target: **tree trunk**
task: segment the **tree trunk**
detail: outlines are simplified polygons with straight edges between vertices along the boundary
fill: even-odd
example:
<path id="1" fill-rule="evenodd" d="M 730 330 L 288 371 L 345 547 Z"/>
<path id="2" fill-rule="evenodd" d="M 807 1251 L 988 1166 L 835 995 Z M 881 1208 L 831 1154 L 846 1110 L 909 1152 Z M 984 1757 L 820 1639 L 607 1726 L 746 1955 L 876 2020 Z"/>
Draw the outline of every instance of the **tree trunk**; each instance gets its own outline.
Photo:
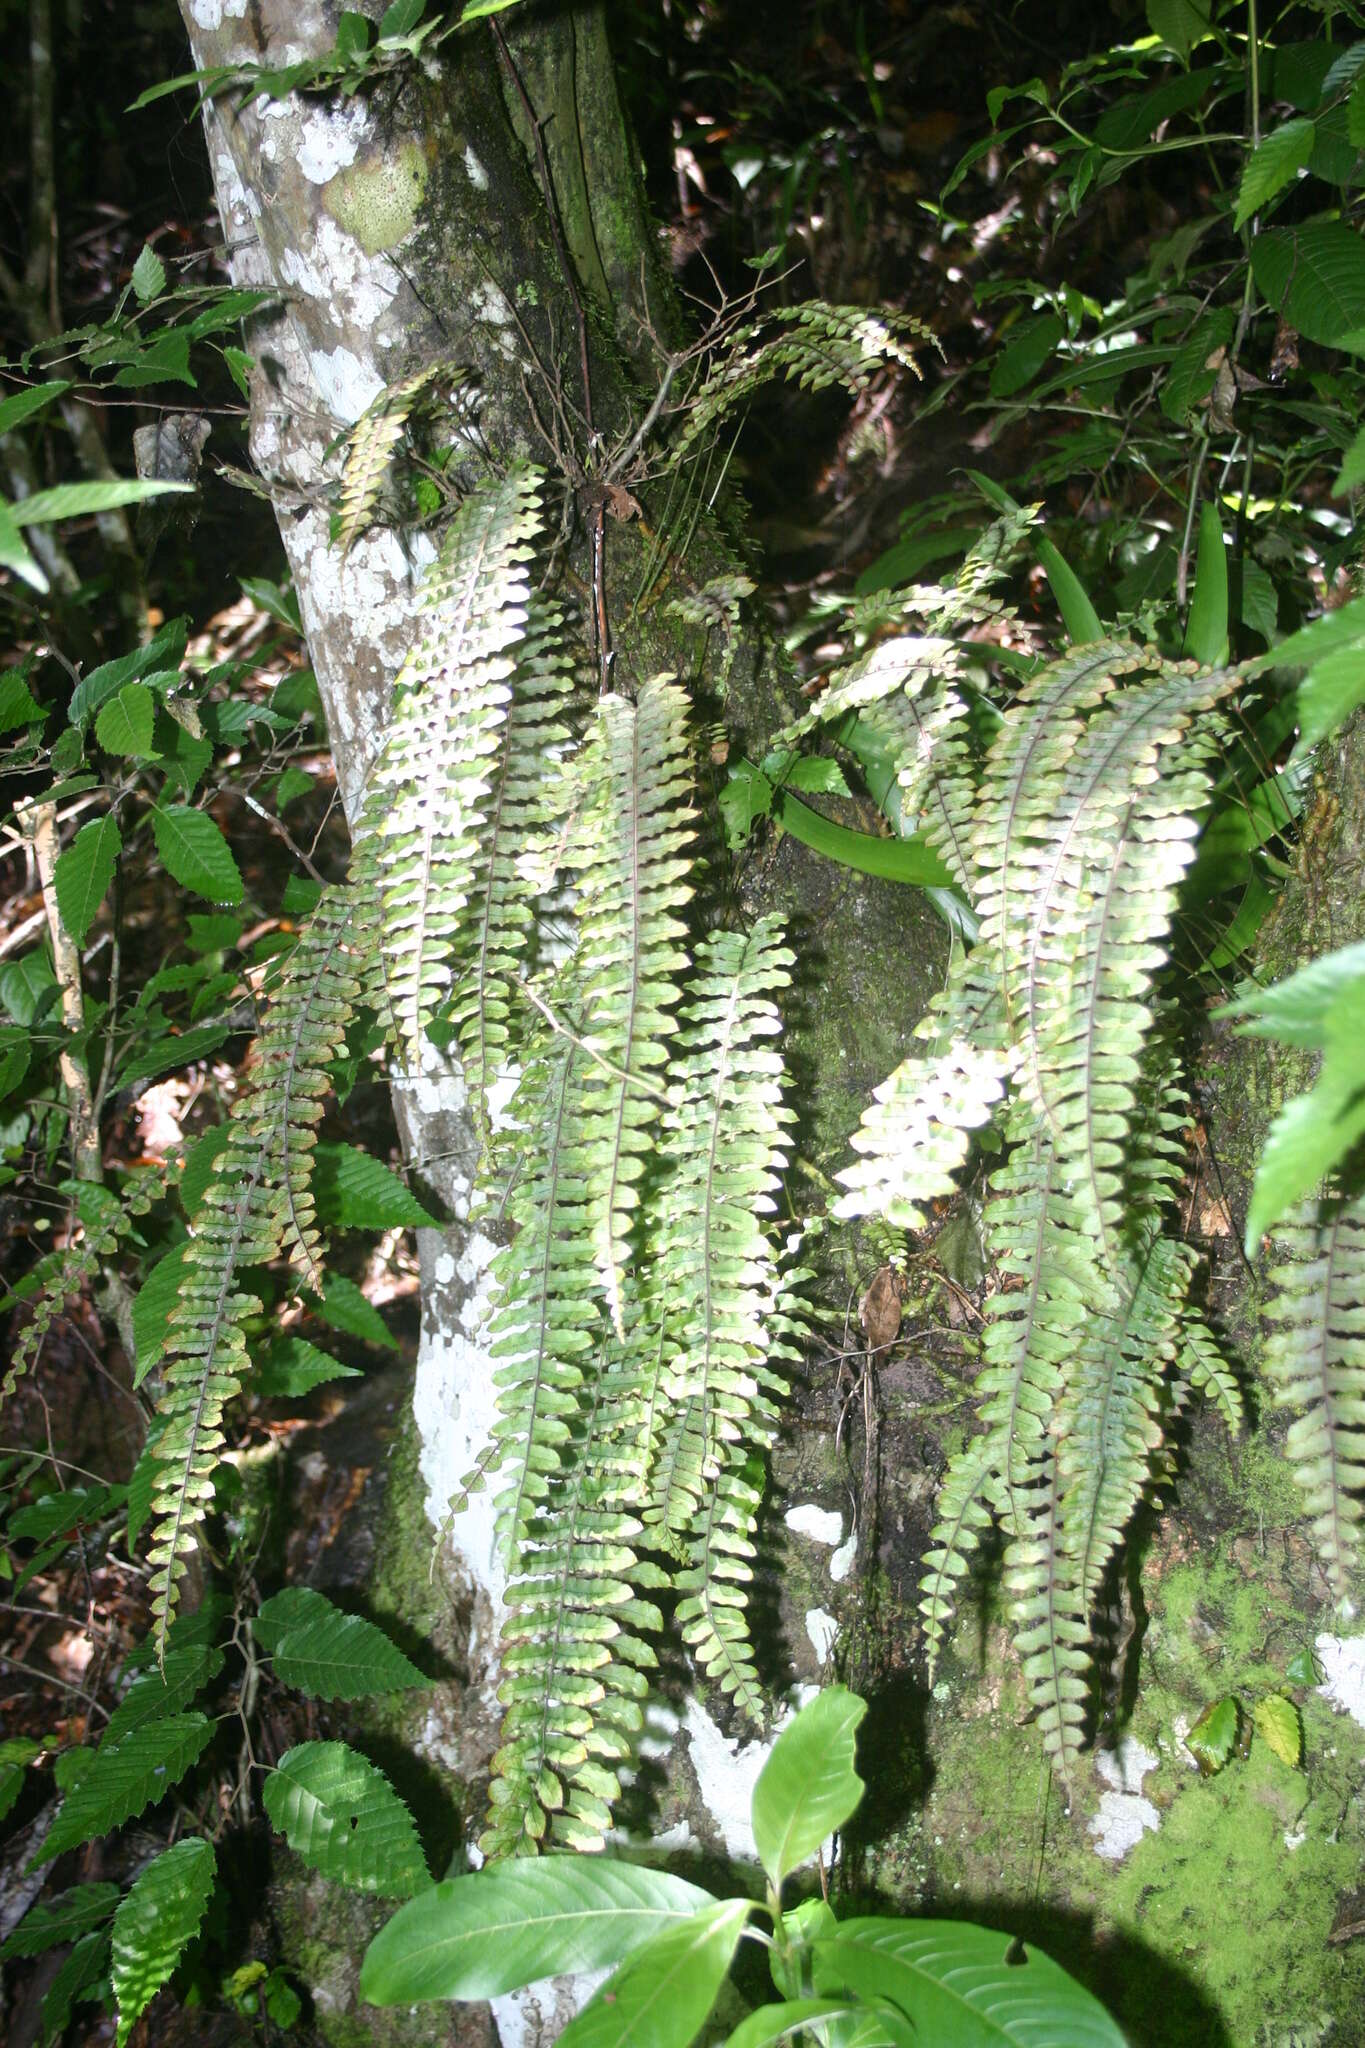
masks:
<path id="1" fill-rule="evenodd" d="M 408 638 L 430 542 L 374 526 L 344 555 L 331 541 L 327 491 L 340 472 L 328 449 L 386 385 L 439 360 L 473 373 L 480 439 L 501 461 L 522 454 L 549 466 L 562 497 L 568 575 L 593 613 L 586 471 L 628 441 L 645 415 L 679 319 L 644 214 L 599 3 L 506 16 L 505 52 L 483 22 L 445 42 L 439 53 L 351 98 L 220 96 L 204 110 L 212 172 L 234 282 L 278 292 L 281 307 L 252 321 L 251 453 L 273 499 L 306 626 L 347 815 L 353 822 Z M 432 1531 L 483 1448 L 493 1412 L 492 1365 L 482 1338 L 492 1243 L 467 1221 L 477 1147 L 459 1070 L 432 1054 L 421 1076 L 394 1084 L 395 1110 L 409 1163 L 454 1220 L 447 1230 L 421 1232 L 422 1328 L 413 1404 L 421 1511 L 387 1519 L 385 1582 L 416 1589 L 426 1578 Z M 943 969 L 944 934 L 911 892 L 832 871 L 787 841 L 765 886 L 803 909 L 808 957 L 821 956 L 821 995 L 793 1036 L 813 1083 L 809 1151 L 831 1171 L 871 1090 L 908 1050 L 909 1034 Z M 448 1646 L 464 1675 L 410 1736 L 454 1768 L 470 1795 L 469 1838 L 479 1833 L 479 1794 L 497 1733 L 496 1664 L 503 1584 L 486 1496 L 478 1496 L 442 1544 L 439 1571 L 460 1631 Z M 780 692 L 756 633 L 721 651 L 691 642 L 662 605 L 627 616 L 644 544 L 631 526 L 608 524 L 605 594 L 614 622 L 614 658 L 630 676 L 679 671 L 702 697 L 715 694 L 722 652 L 728 726 L 741 737 L 771 729 Z M 787 1621 L 794 1676 L 815 1679 L 826 1662 L 854 1536 L 839 1461 L 826 1455 L 841 1397 L 832 1382 L 812 1394 L 813 1429 L 785 1454 L 785 1476 L 808 1510 L 778 1534 L 804 1561 Z M 652 1810 L 656 1827 L 734 1856 L 747 1850 L 747 1793 L 767 1748 L 730 1739 L 696 1699 L 658 1722 L 667 1785 Z M 181 0 L 196 65 L 282 65 L 331 47 L 334 9 L 304 0 Z M 411 2037 L 370 2014 L 373 2033 L 352 2034 L 356 1936 L 336 1931 L 349 1960 L 320 1959 L 314 1912 L 294 1948 L 308 1953 L 320 2018 L 341 2038 L 445 2039 L 454 2022 L 434 2008 Z M 530 2003 L 498 2013 L 504 2030 L 551 2038 L 565 2016 Z M 687 558 L 695 582 L 733 564 L 703 522 Z M 408 1625 L 437 1627 L 417 1589 L 400 1598 Z M 457 460 L 478 463 L 478 443 L 468 436 Z"/>

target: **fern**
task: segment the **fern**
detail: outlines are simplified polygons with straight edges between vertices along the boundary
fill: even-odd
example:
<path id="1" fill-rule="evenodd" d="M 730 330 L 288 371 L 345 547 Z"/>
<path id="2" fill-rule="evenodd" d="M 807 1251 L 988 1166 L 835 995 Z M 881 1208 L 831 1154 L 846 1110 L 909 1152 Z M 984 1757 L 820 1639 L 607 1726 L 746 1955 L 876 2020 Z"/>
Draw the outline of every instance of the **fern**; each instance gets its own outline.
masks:
<path id="1" fill-rule="evenodd" d="M 149 1554 L 156 1643 L 160 1657 L 198 1525 L 208 1511 L 223 1433 L 222 1415 L 249 1369 L 244 1323 L 262 1310 L 259 1299 L 240 1284 L 241 1269 L 269 1262 L 287 1248 L 314 1271 L 318 1234 L 309 1182 L 314 1134 L 333 1062 L 339 1057 L 370 967 L 372 904 L 365 891 L 349 887 L 325 893 L 280 969 L 246 1088 L 235 1104 L 214 1176 L 197 1212 L 164 1355 L 152 1513 L 156 1519 Z"/>
<path id="2" fill-rule="evenodd" d="M 464 382 L 464 375 L 445 362 L 436 362 L 389 387 L 376 398 L 350 430 L 342 482 L 337 545 L 344 557 L 371 521 L 394 454 L 413 411 L 434 380 L 443 375 L 450 384 Z"/>
<path id="3" fill-rule="evenodd" d="M 1306 1501 L 1320 1558 L 1337 1599 L 1346 1599 L 1349 1575 L 1359 1562 L 1365 1463 L 1365 1199 L 1332 1193 L 1318 1203 L 1305 1205 L 1279 1233 L 1290 1257 L 1271 1274 L 1278 1291 L 1269 1313 L 1273 1331 L 1265 1346 L 1265 1364 L 1279 1404 L 1301 1411 L 1289 1429 L 1287 1451 Z"/>
<path id="4" fill-rule="evenodd" d="M 452 955 L 475 892 L 491 789 L 492 763 L 507 710 L 515 648 L 525 632 L 530 588 L 527 570 L 540 521 L 538 472 L 523 465 L 467 500 L 453 521 L 422 592 L 421 635 L 399 670 L 392 723 L 371 777 L 363 814 L 361 855 L 379 890 L 385 930 L 384 958 L 392 1026 L 401 1058 L 410 1071 L 420 1070 L 426 1028 L 451 993 Z"/>

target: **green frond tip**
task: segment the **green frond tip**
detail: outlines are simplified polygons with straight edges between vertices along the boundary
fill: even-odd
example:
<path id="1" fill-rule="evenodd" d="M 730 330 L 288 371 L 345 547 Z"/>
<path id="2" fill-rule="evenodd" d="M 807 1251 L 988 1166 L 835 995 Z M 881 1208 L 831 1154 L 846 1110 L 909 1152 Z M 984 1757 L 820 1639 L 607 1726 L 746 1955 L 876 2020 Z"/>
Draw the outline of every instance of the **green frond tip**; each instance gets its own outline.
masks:
<path id="1" fill-rule="evenodd" d="M 414 408 L 432 383 L 444 375 L 448 386 L 466 382 L 465 374 L 442 361 L 423 368 L 380 393 L 350 431 L 342 480 L 337 544 L 344 556 L 373 519 L 386 476 Z"/>
<path id="2" fill-rule="evenodd" d="M 1348 1598 L 1350 1576 L 1359 1564 L 1365 1465 L 1365 1197 L 1334 1196 L 1301 1208 L 1278 1235 L 1289 1257 L 1270 1276 L 1278 1291 L 1267 1313 L 1272 1329 L 1265 1346 L 1264 1363 L 1278 1403 L 1298 1412 L 1285 1447 L 1306 1500 L 1318 1554 L 1337 1599 Z"/>
<path id="3" fill-rule="evenodd" d="M 495 756 L 508 709 L 516 650 L 526 631 L 530 598 L 529 568 L 540 527 L 540 473 L 521 464 L 473 494 L 457 512 L 424 585 L 417 637 L 397 677 L 393 718 L 366 794 L 358 852 L 365 871 L 375 878 L 382 909 L 389 1012 L 400 1056 L 411 1073 L 421 1070 L 426 1029 L 451 994 L 454 951 L 468 920 L 486 850 Z"/>

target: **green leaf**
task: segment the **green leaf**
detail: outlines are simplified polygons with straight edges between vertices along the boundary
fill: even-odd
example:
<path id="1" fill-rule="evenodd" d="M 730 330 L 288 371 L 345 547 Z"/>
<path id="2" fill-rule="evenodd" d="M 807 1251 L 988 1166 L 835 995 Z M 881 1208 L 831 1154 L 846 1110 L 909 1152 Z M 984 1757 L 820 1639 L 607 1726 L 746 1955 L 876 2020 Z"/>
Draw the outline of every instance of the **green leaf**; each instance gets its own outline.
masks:
<path id="1" fill-rule="evenodd" d="M 62 485 L 35 493 L 11 507 L 12 516 L 18 525 L 50 523 L 69 518 L 89 516 L 168 494 L 185 494 L 194 488 L 187 484 L 156 481 L 115 479 Z"/>
<path id="2" fill-rule="evenodd" d="M 810 2026 L 813 2021 L 827 2020 L 855 2013 L 859 2009 L 846 2000 L 822 1999 L 807 1997 L 762 2006 L 749 2014 L 728 2036 L 725 2048 L 771 2048 Z M 829 2037 L 814 2030 L 812 2038 L 818 2041 Z"/>
<path id="3" fill-rule="evenodd" d="M 406 1898 L 428 1886 L 431 1881 L 411 1815 L 382 1772 L 344 1743 L 313 1741 L 292 1748 L 265 1782 L 262 1801 L 273 1826 L 287 1838 L 290 1847 L 326 1878 L 363 1892 Z"/>
<path id="4" fill-rule="evenodd" d="M 166 1719 L 184 1710 L 199 1692 L 212 1683 L 224 1667 L 223 1653 L 210 1643 L 192 1643 L 166 1652 L 162 1666 L 136 1679 L 111 1716 L 103 1740 L 118 1742 L 135 1729 Z"/>
<path id="5" fill-rule="evenodd" d="M 343 1612 L 321 1594 L 309 1588 L 292 1587 L 274 1596 L 261 1607 L 255 1623 L 256 1640 L 273 1659 L 277 1678 L 315 1697 L 351 1699 L 408 1688 L 428 1686 L 430 1682 L 379 1628 L 361 1617 Z"/>
<path id="6" fill-rule="evenodd" d="M 1298 688 L 1299 738 L 1294 751 L 1295 760 L 1340 729 L 1350 715 L 1365 699 L 1365 648 L 1365 644 L 1340 650 L 1317 663 Z"/>
<path id="7" fill-rule="evenodd" d="M 114 876 L 122 841 L 112 813 L 83 825 L 72 845 L 57 858 L 54 881 L 62 922 L 76 943 L 82 943 Z"/>
<path id="8" fill-rule="evenodd" d="M 189 1242 L 183 1242 L 164 1255 L 148 1272 L 133 1301 L 132 1320 L 136 1357 L 135 1387 L 140 1385 L 148 1372 L 161 1356 L 167 1340 L 171 1315 L 178 1301 L 180 1287 L 190 1254 Z"/>
<path id="9" fill-rule="evenodd" d="M 97 716 L 95 729 L 97 742 L 108 752 L 116 755 L 148 758 L 154 754 L 153 737 L 155 699 L 144 684 L 133 682 L 124 686 L 117 696 L 105 704 Z"/>
<path id="10" fill-rule="evenodd" d="M 780 776 L 783 786 L 791 790 L 847 797 L 851 794 L 839 763 L 825 757 L 811 756 L 794 760 Z"/>
<path id="11" fill-rule="evenodd" d="M 231 1135 L 231 1124 L 225 1121 L 209 1128 L 196 1139 L 188 1151 L 180 1177 L 178 1189 L 182 1209 L 187 1220 L 192 1221 L 213 1179 L 218 1160 Z"/>
<path id="12" fill-rule="evenodd" d="M 36 1867 L 111 1830 L 161 1800 L 196 1761 L 212 1735 L 212 1725 L 203 1714 L 186 1713 L 133 1730 L 119 1743 L 105 1743 L 94 1753 L 77 1786 L 69 1794 L 32 1864 Z"/>
<path id="13" fill-rule="evenodd" d="M 1226 660 L 1228 645 L 1228 582 L 1226 549 L 1217 505 L 1207 499 L 1201 509 L 1195 588 L 1187 624 L 1184 652 L 1203 666 L 1214 667 Z"/>
<path id="14" fill-rule="evenodd" d="M 1037 554 L 1058 604 L 1070 644 L 1076 646 L 1100 640 L 1104 637 L 1104 629 L 1089 597 L 1079 579 L 1052 542 L 1041 536 L 1035 544 Z"/>
<path id="15" fill-rule="evenodd" d="M 254 1383 L 255 1390 L 260 1396 L 295 1398 L 306 1395 L 316 1386 L 341 1377 L 362 1376 L 357 1368 L 345 1365 L 302 1338 L 290 1337 L 276 1341 L 257 1372 Z"/>
<path id="16" fill-rule="evenodd" d="M 425 0 L 392 0 L 379 23 L 379 39 L 406 37 L 416 27 L 424 12 Z"/>
<path id="17" fill-rule="evenodd" d="M 166 272 L 162 262 L 150 245 L 144 245 L 134 265 L 131 275 L 131 286 L 139 305 L 144 306 L 164 292 L 166 285 Z"/>
<path id="18" fill-rule="evenodd" d="M 43 709 L 32 696 L 22 671 L 17 669 L 0 676 L 0 733 L 9 732 L 45 716 Z"/>
<path id="19" fill-rule="evenodd" d="M 68 380 L 53 380 L 14 393 L 0 402 L 0 434 L 8 433 L 44 409 L 72 387 Z"/>
<path id="20" fill-rule="evenodd" d="M 30 1041 L 28 1033 L 19 1027 L 3 1026 L 0 1030 L 0 1100 L 12 1092 L 24 1078 L 30 1062 Z"/>
<path id="21" fill-rule="evenodd" d="M 32 1906 L 15 1931 L 0 1948 L 0 1961 L 38 1955 L 60 1944 L 77 1939 L 109 1918 L 119 1900 L 119 1888 L 113 1883 L 93 1883 L 76 1887 Z"/>
<path id="22" fill-rule="evenodd" d="M 76 687 L 67 711 L 72 726 L 82 726 L 100 705 L 115 694 L 129 681 L 145 677 L 168 683 L 178 680 L 178 667 L 185 653 L 188 621 L 179 616 L 161 627 L 151 641 L 91 670 Z"/>
<path id="23" fill-rule="evenodd" d="M 815 1854 L 825 1840 L 846 1822 L 860 1803 L 865 1785 L 855 1770 L 855 1733 L 866 1712 L 866 1703 L 840 1685 L 827 1688 L 807 1704 L 779 1738 L 757 1781 L 752 1798 L 753 1833 L 760 1859 L 774 1888 L 779 1890 L 786 1876 Z"/>
<path id="24" fill-rule="evenodd" d="M 1208 6 L 1200 6 L 1197 0 L 1147 0 L 1146 11 L 1149 25 L 1153 33 L 1183 61 L 1187 61 L 1194 46 L 1211 32 Z"/>
<path id="25" fill-rule="evenodd" d="M 144 1868 L 119 1907 L 114 1919 L 112 1943 L 112 1980 L 118 2007 L 117 2048 L 123 2048 L 136 2021 L 171 1974 L 185 1948 L 198 1932 L 216 1879 L 215 1850 L 207 1839 L 192 1836 L 176 1843 Z"/>
<path id="26" fill-rule="evenodd" d="M 243 926 L 241 920 L 225 913 L 217 914 L 189 913 L 186 922 L 191 946 L 199 952 L 220 952 L 236 947 L 242 936 Z"/>
<path id="27" fill-rule="evenodd" d="M 200 1060 L 218 1049 L 228 1035 L 230 1027 L 223 1023 L 207 1023 L 180 1033 L 168 1033 L 156 1038 L 138 1054 L 119 1065 L 115 1078 L 117 1087 L 123 1088 Z"/>
<path id="28" fill-rule="evenodd" d="M 31 1026 L 41 1018 L 52 1005 L 57 993 L 56 978 L 46 951 L 35 949 L 0 967 L 0 1000 L 11 1017 L 20 1025 Z"/>
<path id="29" fill-rule="evenodd" d="M 742 1899 L 713 1902 L 699 1909 L 685 1925 L 656 1933 L 600 1990 L 559 2036 L 559 2048 L 687 2048 L 707 2023 L 754 1905 Z"/>
<path id="30" fill-rule="evenodd" d="M 313 791 L 316 785 L 314 777 L 301 768 L 291 767 L 283 771 L 277 781 L 274 794 L 277 807 L 281 812 L 300 797 Z"/>
<path id="31" fill-rule="evenodd" d="M 14 515 L 14 507 L 6 501 L 0 499 L 0 566 L 10 570 L 42 595 L 50 589 L 48 578 L 26 544 Z"/>
<path id="32" fill-rule="evenodd" d="M 1301 1717 L 1295 1704 L 1281 1693 L 1270 1693 L 1257 1701 L 1253 1711 L 1253 1719 L 1256 1733 L 1277 1756 L 1292 1769 L 1297 1769 L 1302 1762 L 1303 1738 Z"/>
<path id="33" fill-rule="evenodd" d="M 244 893 L 241 875 L 220 829 L 206 813 L 186 805 L 155 806 L 152 812 L 152 825 L 158 851 L 170 875 L 184 886 L 218 903 L 231 904 L 241 901 Z"/>
<path id="34" fill-rule="evenodd" d="M 518 4 L 518 0 L 467 0 L 460 16 L 460 25 L 507 11 L 511 6 Z"/>
<path id="35" fill-rule="evenodd" d="M 989 381 L 991 397 L 1001 399 L 1010 396 L 1032 380 L 1065 335 L 1065 322 L 1056 313 L 1043 313 L 1024 320 L 1012 330 L 1009 341 L 992 368 Z"/>
<path id="36" fill-rule="evenodd" d="M 49 2048 L 65 2031 L 76 2003 L 95 1995 L 106 1976 L 109 1958 L 109 1937 L 103 1930 L 95 1930 L 81 1937 L 64 1960 L 42 2001 L 41 2012 L 44 2048 Z"/>
<path id="37" fill-rule="evenodd" d="M 918 2038 L 931 2048 L 1126 2048 L 1123 2034 L 1098 2001 L 1039 1949 L 1025 1949 L 1010 1936 L 964 1922 L 872 1919 L 845 1921 L 836 1938 L 815 1944 L 815 1989 L 823 1995 L 850 1989 L 865 1999 L 885 1998 L 913 2020 Z"/>
<path id="38" fill-rule="evenodd" d="M 318 1311 L 322 1318 L 336 1329 L 367 1342 L 393 1350 L 399 1349 L 398 1343 L 374 1307 L 368 1302 L 355 1282 L 340 1274 L 326 1279 Z"/>
<path id="39" fill-rule="evenodd" d="M 1215 1775 L 1227 1763 L 1236 1744 L 1240 1722 L 1240 1709 L 1235 1698 L 1228 1696 L 1209 1703 L 1200 1715 L 1185 1737 L 1185 1745 L 1194 1757 L 1203 1776 Z"/>
<path id="40" fill-rule="evenodd" d="M 348 1143 L 320 1142 L 315 1146 L 313 1188 L 319 1219 L 340 1227 L 374 1229 L 437 1227 L 437 1223 L 393 1171 L 382 1162 Z"/>
<path id="41" fill-rule="evenodd" d="M 1310 160 L 1316 138 L 1316 125 L 1312 119 L 1300 115 L 1286 122 L 1266 136 L 1247 161 L 1243 173 L 1233 220 L 1234 229 L 1240 229 L 1248 219 L 1278 194 Z"/>
<path id="42" fill-rule="evenodd" d="M 27 1768 L 42 1752 L 42 1745 L 28 1738 L 8 1738 L 0 1742 L 0 1820 L 4 1819 L 16 1802 L 22 1789 Z M 9 1952 L 8 1947 L 0 1950 L 0 1960 Z"/>
<path id="43" fill-rule="evenodd" d="M 510 1861 L 438 1884 L 402 1908 L 371 1942 L 361 1972 L 361 1998 L 376 2005 L 399 2005 L 438 1999 L 488 1999 L 551 1975 L 611 1967 L 659 1933 L 687 1922 L 711 1900 L 703 1890 L 673 1874 L 597 1858 L 557 1856 L 536 1860 Z"/>
<path id="44" fill-rule="evenodd" d="M 1332 486 L 1332 496 L 1343 496 L 1365 483 L 1365 427 L 1361 427 L 1346 450 L 1340 470 Z"/>
<path id="45" fill-rule="evenodd" d="M 1347 132 L 1349 145 L 1357 150 L 1365 149 L 1365 78 L 1358 78 L 1352 88 L 1347 105 Z"/>
<path id="46" fill-rule="evenodd" d="M 1328 347 L 1340 345 L 1344 337 L 1365 325 L 1365 238 L 1340 221 L 1311 223 L 1301 227 L 1270 230 L 1256 237 L 1250 254 L 1255 282 L 1271 308 L 1302 336 Z"/>

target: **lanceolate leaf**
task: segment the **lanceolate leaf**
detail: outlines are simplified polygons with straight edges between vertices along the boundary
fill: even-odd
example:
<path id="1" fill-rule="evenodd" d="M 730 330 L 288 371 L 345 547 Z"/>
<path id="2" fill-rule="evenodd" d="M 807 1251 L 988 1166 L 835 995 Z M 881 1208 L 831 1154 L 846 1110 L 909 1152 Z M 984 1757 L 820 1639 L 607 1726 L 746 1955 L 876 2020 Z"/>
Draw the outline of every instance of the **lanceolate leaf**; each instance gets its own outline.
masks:
<path id="1" fill-rule="evenodd" d="M 743 1899 L 707 1903 L 685 1925 L 655 1934 L 594 1997 L 558 2038 L 567 2048 L 687 2048 L 705 2024 L 723 1984 L 753 1906 Z"/>
<path id="2" fill-rule="evenodd" d="M 101 1744 L 74 1790 L 69 1793 L 34 1862 L 39 1864 L 106 1833 L 164 1797 L 199 1757 L 213 1732 L 211 1722 L 201 1713 L 184 1713 L 131 1730 L 120 1742 Z"/>
<path id="3" fill-rule="evenodd" d="M 1294 177 L 1298 169 L 1307 164 L 1312 154 L 1316 137 L 1316 124 L 1304 116 L 1285 121 L 1266 136 L 1248 160 L 1242 176 L 1233 222 L 1237 230 L 1260 209 L 1271 201 Z"/>
<path id="4" fill-rule="evenodd" d="M 686 1923 L 711 1900 L 700 1888 L 672 1874 L 598 1858 L 558 1856 L 506 1863 L 439 1883 L 400 1909 L 372 1941 L 361 1972 L 361 1996 L 371 2004 L 396 2005 L 435 1999 L 487 1999 L 557 1973 L 610 1968 L 663 1930 Z"/>
<path id="5" fill-rule="evenodd" d="M 436 1227 L 436 1221 L 386 1164 L 350 1144 L 321 1143 L 315 1148 L 314 1193 L 320 1220 L 344 1227 L 372 1229 Z"/>
<path id="6" fill-rule="evenodd" d="M 820 1846 L 853 1815 L 866 1789 L 855 1768 L 855 1735 L 866 1712 L 866 1703 L 841 1686 L 831 1686 L 806 1705 L 779 1738 L 755 1785 L 752 1802 L 753 1831 L 759 1856 L 773 1886 L 779 1889 L 787 1876 L 816 1853 Z"/>
<path id="7" fill-rule="evenodd" d="M 118 2005 L 117 2048 L 123 2048 L 135 2022 L 173 1971 L 189 1941 L 197 1934 L 215 1881 L 215 1854 L 210 1841 L 194 1836 L 175 1843 L 142 1872 L 118 1908 L 113 1925 L 112 1978 Z"/>
<path id="8" fill-rule="evenodd" d="M 0 1961 L 40 1954 L 57 1945 L 77 1939 L 109 1918 L 119 1900 L 118 1886 L 102 1882 L 81 1885 L 32 1906 L 19 1925 L 0 1948 Z"/>
<path id="9" fill-rule="evenodd" d="M 63 924 L 78 944 L 83 941 L 114 876 L 122 841 L 112 814 L 83 825 L 72 845 L 57 858 L 54 881 Z"/>
<path id="10" fill-rule="evenodd" d="M 185 887 L 216 902 L 228 904 L 242 901 L 243 882 L 225 838 L 213 820 L 204 812 L 185 805 L 157 805 L 152 811 L 152 824 L 158 851 L 172 877 Z"/>
<path id="11" fill-rule="evenodd" d="M 360 1891 L 407 1898 L 429 1884 L 429 1875 L 411 1815 L 382 1772 L 355 1751 L 341 1742 L 308 1742 L 289 1751 L 265 1782 L 262 1795 L 267 1815 L 297 1853 L 324 1876 Z"/>
<path id="12" fill-rule="evenodd" d="M 322 1595 L 308 1588 L 294 1587 L 275 1596 L 263 1605 L 254 1624 L 257 1640 L 273 1658 L 276 1674 L 282 1681 L 316 1697 L 353 1699 L 430 1683 L 378 1627 L 360 1617 L 341 1611 Z"/>

